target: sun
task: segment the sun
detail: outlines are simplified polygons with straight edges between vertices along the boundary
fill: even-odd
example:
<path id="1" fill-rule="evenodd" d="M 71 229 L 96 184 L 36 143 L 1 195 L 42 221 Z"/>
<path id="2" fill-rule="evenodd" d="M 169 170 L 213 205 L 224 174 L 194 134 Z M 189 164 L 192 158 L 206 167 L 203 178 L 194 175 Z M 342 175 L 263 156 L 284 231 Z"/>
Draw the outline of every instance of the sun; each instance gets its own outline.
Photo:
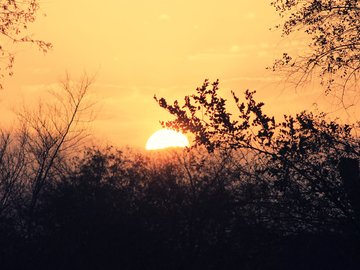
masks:
<path id="1" fill-rule="evenodd" d="M 147 141 L 145 146 L 146 150 L 154 150 L 167 148 L 172 147 L 185 147 L 189 146 L 189 142 L 186 136 L 182 133 L 167 129 L 162 129 L 157 131 L 152 135 L 151 135 Z"/>

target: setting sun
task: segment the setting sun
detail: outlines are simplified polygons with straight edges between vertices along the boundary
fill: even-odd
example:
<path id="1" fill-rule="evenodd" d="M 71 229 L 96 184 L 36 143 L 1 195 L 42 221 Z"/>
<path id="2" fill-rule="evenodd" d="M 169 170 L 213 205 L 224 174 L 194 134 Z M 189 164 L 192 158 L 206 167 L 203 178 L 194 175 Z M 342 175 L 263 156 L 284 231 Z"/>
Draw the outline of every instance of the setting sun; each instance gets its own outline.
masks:
<path id="1" fill-rule="evenodd" d="M 174 130 L 173 130 L 164 129 L 156 131 L 153 135 L 151 135 L 147 141 L 146 146 L 145 145 L 146 150 L 154 150 L 167 148 L 172 147 L 184 147 L 189 146 L 189 142 L 186 136 L 183 134 L 179 132 L 174 131 Z"/>

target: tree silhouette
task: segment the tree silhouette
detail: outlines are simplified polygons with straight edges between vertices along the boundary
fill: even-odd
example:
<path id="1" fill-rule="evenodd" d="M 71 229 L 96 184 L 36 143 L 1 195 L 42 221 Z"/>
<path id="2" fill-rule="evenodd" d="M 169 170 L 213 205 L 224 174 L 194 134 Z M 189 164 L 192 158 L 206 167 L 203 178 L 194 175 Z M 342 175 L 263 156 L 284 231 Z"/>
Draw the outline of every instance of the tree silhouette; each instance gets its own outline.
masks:
<path id="1" fill-rule="evenodd" d="M 21 183 L 26 176 L 25 172 L 25 168 L 28 164 L 26 160 L 27 158 L 26 152 L 24 150 L 25 145 L 27 142 L 27 138 L 26 134 L 18 134 L 15 139 L 9 132 L 1 131 L 0 144 L 0 217 L 8 215 L 12 210 L 12 200 L 20 195 L 21 189 Z"/>
<path id="2" fill-rule="evenodd" d="M 1 64 L 0 69 L 0 77 L 3 78 L 7 74 L 11 76 L 13 74 L 14 54 L 11 43 L 34 43 L 41 51 L 46 52 L 52 47 L 51 43 L 46 42 L 42 40 L 32 38 L 27 32 L 28 25 L 36 20 L 36 15 L 40 7 L 38 0 L 24 0 L 20 1 L 16 0 L 4 0 L 0 6 L 0 35 L 2 38 L 2 43 L 0 47 Z M 7 40 L 11 41 L 10 45 L 5 45 Z M 0 89 L 4 86 L 0 83 Z"/>
<path id="3" fill-rule="evenodd" d="M 18 127 L 14 127 L 14 134 L 3 131 L 0 141 L 0 213 L 6 216 L 9 212 L 4 212 L 9 206 L 11 215 L 26 217 L 23 230 L 30 238 L 32 234 L 38 201 L 41 194 L 48 183 L 49 179 L 58 180 L 66 173 L 67 167 L 63 156 L 75 154 L 88 134 L 86 128 L 86 123 L 92 120 L 91 111 L 92 104 L 87 98 L 88 92 L 92 82 L 91 78 L 85 76 L 79 83 L 73 83 L 68 75 L 60 88 L 51 93 L 55 98 L 54 102 L 40 103 L 35 110 L 24 109 L 18 113 Z"/>
<path id="4" fill-rule="evenodd" d="M 353 228 L 358 228 L 356 213 L 344 188 L 344 184 L 337 168 L 341 157 L 358 159 L 360 155 L 359 138 L 352 135 L 353 126 L 341 125 L 335 121 L 327 120 L 324 113 L 315 114 L 303 111 L 294 117 L 285 115 L 283 121 L 277 123 L 274 117 L 270 117 L 263 112 L 264 103 L 254 101 L 254 92 L 246 90 L 244 103 L 233 93 L 234 100 L 237 108 L 237 117 L 233 117 L 226 107 L 226 100 L 218 95 L 218 80 L 211 85 L 206 79 L 202 87 L 197 88 L 195 94 L 184 98 L 184 105 L 180 105 L 176 100 L 172 105 L 168 104 L 164 98 L 156 99 L 160 106 L 177 118 L 162 124 L 167 127 L 195 134 L 194 145 L 204 145 L 210 153 L 218 149 L 232 149 L 240 151 L 239 155 L 245 156 L 252 161 L 255 171 L 250 170 L 250 165 L 246 173 L 255 175 L 259 179 L 265 180 L 271 187 L 273 198 L 277 198 L 275 204 L 269 203 L 270 208 L 280 207 L 281 211 L 272 214 L 272 219 L 276 214 L 280 214 L 279 220 L 285 220 L 284 230 L 298 230 L 292 226 L 299 226 L 313 230 L 320 230 L 324 228 L 337 228 L 339 221 L 343 220 Z M 287 219 L 281 219 L 285 214 Z"/>
<path id="5" fill-rule="evenodd" d="M 360 5 L 358 0 L 341 0 L 337 1 L 323 0 L 299 1 L 276 0 L 271 3 L 276 9 L 285 21 L 282 26 L 278 25 L 282 30 L 282 34 L 285 36 L 297 31 L 301 31 L 307 34 L 312 38 L 309 44 L 310 51 L 309 52 L 294 58 L 287 53 L 284 53 L 282 58 L 275 61 L 273 69 L 285 71 L 287 76 L 294 77 L 298 84 L 305 82 L 313 75 L 321 77 L 321 82 L 326 88 L 326 93 L 341 87 L 341 98 L 349 88 L 355 88 L 357 91 L 357 82 L 360 69 L 359 61 L 360 57 Z"/>
<path id="6" fill-rule="evenodd" d="M 253 174 L 245 170 L 248 165 L 238 166 L 243 160 L 239 152 L 215 150 L 210 154 L 199 148 L 168 154 L 158 159 L 124 149 L 91 147 L 74 156 L 65 156 L 56 162 L 68 167 L 61 177 L 51 173 L 39 196 L 36 211 L 33 217 L 33 233 L 30 239 L 19 225 L 28 220 L 21 215 L 14 219 L 8 214 L 0 217 L 0 262 L 4 269 L 12 268 L 21 269 L 29 265 L 36 269 L 99 269 L 103 268 L 140 269 L 237 269 L 241 266 L 246 269 L 301 269 L 316 265 L 321 270 L 335 265 L 339 268 L 358 261 L 357 249 L 350 246 L 358 241 L 355 235 L 338 232 L 347 228 L 346 219 L 334 211 L 331 223 L 324 219 L 319 226 L 320 213 L 329 218 L 328 211 L 334 209 L 327 206 L 322 198 L 310 197 L 295 191 L 296 185 L 274 184 L 285 173 L 277 172 L 272 182 L 265 168 L 272 164 L 253 163 Z M 27 194 L 31 195 L 31 189 L 24 189 Z M 14 209 L 14 205 L 10 205 L 9 209 Z"/>

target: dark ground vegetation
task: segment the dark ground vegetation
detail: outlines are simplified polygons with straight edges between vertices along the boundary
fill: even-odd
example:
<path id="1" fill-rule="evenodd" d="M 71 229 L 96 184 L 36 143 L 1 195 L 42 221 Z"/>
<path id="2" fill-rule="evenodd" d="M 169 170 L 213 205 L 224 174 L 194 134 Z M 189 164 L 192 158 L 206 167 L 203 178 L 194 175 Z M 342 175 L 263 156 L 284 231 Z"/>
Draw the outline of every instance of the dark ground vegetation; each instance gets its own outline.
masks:
<path id="1" fill-rule="evenodd" d="M 359 163 L 360 155 L 359 124 L 344 125 L 330 119 L 323 113 L 302 112 L 294 116 L 288 115 L 278 122 L 263 112 L 263 103 L 254 101 L 254 92 L 246 91 L 244 103 L 234 94 L 236 117 L 227 112 L 226 101 L 218 95 L 218 81 L 210 85 L 208 80 L 180 105 L 176 100 L 171 106 L 162 97 L 156 101 L 177 119 L 163 125 L 195 134 L 194 148 L 189 151 L 177 151 L 147 154 L 140 154 L 127 149 L 92 147 L 81 147 L 81 143 L 87 135 L 81 124 L 85 122 L 82 114 L 91 106 L 83 101 L 91 80 L 85 78 L 74 89 L 69 77 L 63 85 L 65 95 L 53 93 L 59 104 L 52 106 L 39 106 L 38 112 L 20 115 L 21 125 L 11 131 L 0 130 L 0 269 L 187 269 L 360 269 L 360 192 Z M 337 92 L 344 106 L 344 97 L 351 89 L 358 93 L 359 53 L 359 0 L 319 0 L 303 1 L 273 0 L 272 4 L 285 22 L 281 27 L 284 37 L 301 30 L 310 36 L 309 54 L 294 58 L 286 53 L 274 63 L 273 69 L 282 71 L 299 86 L 317 76 L 325 87 L 325 93 Z M 0 49 L 4 61 L 0 67 L 0 89 L 4 75 L 13 73 L 14 54 L 12 44 L 17 43 L 32 43 L 45 52 L 53 46 L 45 41 L 33 39 L 27 32 L 27 25 L 35 21 L 39 5 L 37 0 L 16 1 L 7 0 L 0 6 L 0 34 L 3 39 L 12 41 L 10 47 Z"/>
<path id="2" fill-rule="evenodd" d="M 244 116 L 238 123 L 232 122 L 223 114 L 217 114 L 224 104 L 209 110 L 208 116 L 219 116 L 210 120 L 218 125 L 213 131 L 210 125 L 197 134 L 201 145 L 190 150 L 141 153 L 128 149 L 90 147 L 75 155 L 59 151 L 44 180 L 38 182 L 39 165 L 47 153 L 27 148 L 27 142 L 20 136 L 2 134 L 0 152 L 0 269 L 359 269 L 360 234 L 359 139 L 354 134 L 353 127 L 326 120 L 326 116 L 303 112 L 294 117 L 287 116 L 282 123 L 277 123 L 262 113 L 262 104 L 255 103 L 251 93 L 247 91 L 247 103 L 238 105 Z M 222 140 L 217 139 L 216 130 L 222 133 Z M 190 119 L 186 119 L 187 127 L 192 128 Z"/>

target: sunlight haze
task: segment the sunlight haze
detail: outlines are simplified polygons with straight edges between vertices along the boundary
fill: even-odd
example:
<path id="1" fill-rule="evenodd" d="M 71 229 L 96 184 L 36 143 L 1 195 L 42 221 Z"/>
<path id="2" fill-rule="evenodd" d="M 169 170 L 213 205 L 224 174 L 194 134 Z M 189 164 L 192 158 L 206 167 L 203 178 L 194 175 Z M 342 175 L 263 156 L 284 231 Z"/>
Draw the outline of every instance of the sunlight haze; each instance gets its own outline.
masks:
<path id="1" fill-rule="evenodd" d="M 170 116 L 156 104 L 152 96 L 165 97 L 169 102 L 176 99 L 182 100 L 185 95 L 190 94 L 207 78 L 211 81 L 220 80 L 220 88 L 224 95 L 230 97 L 230 90 L 234 90 L 240 98 L 246 89 L 257 89 L 259 98 L 266 102 L 265 110 L 274 114 L 295 112 L 311 108 L 312 104 L 320 101 L 317 90 L 311 87 L 305 91 L 296 91 L 279 84 L 279 75 L 265 69 L 285 50 L 297 51 L 302 49 L 303 44 L 301 39 L 281 39 L 279 30 L 268 30 L 278 23 L 280 19 L 276 12 L 270 5 L 270 1 L 249 1 L 227 0 L 223 1 L 155 0 L 148 0 L 62 1 L 49 0 L 41 2 L 41 8 L 36 23 L 30 26 L 30 30 L 36 38 L 52 42 L 54 47 L 45 55 L 32 46 L 16 46 L 16 58 L 13 77 L 5 79 L 4 88 L 0 93 L 1 114 L 9 116 L 2 119 L 11 119 L 12 110 L 22 103 L 30 103 L 57 84 L 67 71 L 74 80 L 85 72 L 96 77 L 91 96 L 97 101 L 96 119 L 93 124 L 93 132 L 95 137 L 101 138 L 114 145 L 128 145 L 142 148 L 149 136 L 161 127 L 159 120 L 171 120 Z"/>

